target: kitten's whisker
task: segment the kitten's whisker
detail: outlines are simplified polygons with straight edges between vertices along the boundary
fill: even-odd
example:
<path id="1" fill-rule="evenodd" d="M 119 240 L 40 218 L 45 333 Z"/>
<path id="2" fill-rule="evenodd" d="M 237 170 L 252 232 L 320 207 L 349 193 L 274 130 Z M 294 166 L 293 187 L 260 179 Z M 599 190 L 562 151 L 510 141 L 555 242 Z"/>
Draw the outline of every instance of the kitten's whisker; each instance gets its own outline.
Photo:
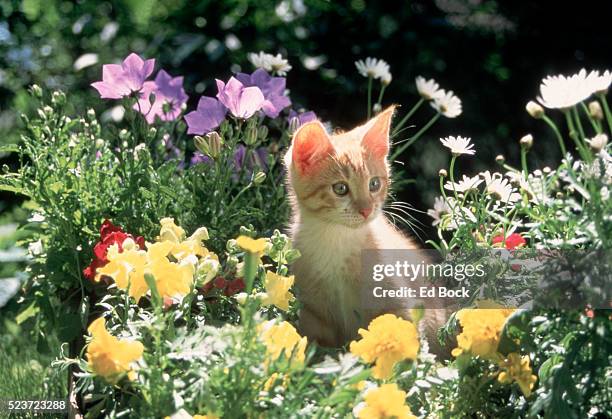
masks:
<path id="1" fill-rule="evenodd" d="M 389 204 L 396 207 L 400 207 L 408 210 L 424 214 L 426 214 L 426 212 L 418 209 L 406 202 L 402 201 L 394 201 Z"/>
<path id="2" fill-rule="evenodd" d="M 400 207 L 395 207 L 391 206 L 390 209 L 396 210 L 402 213 L 408 217 L 413 220 L 417 223 L 422 225 L 422 222 L 415 217 L 404 209 Z"/>
<path id="3" fill-rule="evenodd" d="M 421 240 L 422 240 L 422 238 L 420 234 L 416 231 L 417 229 L 424 233 L 424 231 L 421 227 L 410 221 L 405 218 L 399 214 L 393 212 L 393 216 L 398 218 L 399 219 L 410 228 L 411 231 Z M 387 210 L 386 209 L 385 213 L 391 213 L 391 211 Z"/>

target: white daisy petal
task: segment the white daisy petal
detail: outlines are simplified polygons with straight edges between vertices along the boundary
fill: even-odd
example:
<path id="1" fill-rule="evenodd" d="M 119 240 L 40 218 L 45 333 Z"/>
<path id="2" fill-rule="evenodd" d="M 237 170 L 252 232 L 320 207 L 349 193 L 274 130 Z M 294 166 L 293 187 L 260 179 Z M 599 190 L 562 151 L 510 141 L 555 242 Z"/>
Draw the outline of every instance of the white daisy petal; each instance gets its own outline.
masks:
<path id="1" fill-rule="evenodd" d="M 444 95 L 444 90 L 440 89 L 438 83 L 433 79 L 426 80 L 423 76 L 418 76 L 415 80 L 416 87 L 419 94 L 423 99 L 428 100 L 433 100 L 433 99 Z"/>
<path id="2" fill-rule="evenodd" d="M 438 91 L 438 96 L 434 97 L 431 105 L 435 110 L 439 112 L 443 115 L 448 118 L 454 118 L 458 116 L 462 113 L 462 105 L 461 101 L 458 97 L 454 95 L 453 91 L 446 92 L 443 90 Z"/>
<path id="3" fill-rule="evenodd" d="M 441 143 L 446 147 L 450 149 L 453 155 L 457 156 L 463 154 L 473 155 L 475 152 L 473 144 L 470 143 L 471 139 L 467 137 L 463 137 L 459 136 L 455 137 L 450 135 L 449 137 L 440 139 Z"/>
<path id="4" fill-rule="evenodd" d="M 540 96 L 537 100 L 544 106 L 551 109 L 567 109 L 587 99 L 593 92 L 592 84 L 594 83 L 595 77 L 589 75 L 590 79 L 588 81 L 586 70 L 582 69 L 578 73 L 568 77 L 561 75 L 553 76 L 549 76 L 542 80 L 540 87 Z"/>
<path id="5" fill-rule="evenodd" d="M 384 61 L 385 60 L 369 57 L 364 60 L 359 60 L 354 63 L 358 71 L 363 77 L 376 79 L 380 79 L 384 83 L 388 84 L 391 80 L 391 76 L 389 64 Z"/>
<path id="6" fill-rule="evenodd" d="M 285 76 L 292 68 L 288 61 L 282 57 L 280 53 L 276 55 L 269 54 L 262 51 L 258 53 L 248 53 L 248 60 L 252 63 L 254 67 L 263 69 L 269 72 L 274 73 L 280 76 Z"/>
<path id="7" fill-rule="evenodd" d="M 456 192 L 461 193 L 467 192 L 467 191 L 476 189 L 483 181 L 479 176 L 470 177 L 463 174 L 463 178 L 460 181 L 455 183 L 448 181 L 444 186 L 445 189 Z"/>

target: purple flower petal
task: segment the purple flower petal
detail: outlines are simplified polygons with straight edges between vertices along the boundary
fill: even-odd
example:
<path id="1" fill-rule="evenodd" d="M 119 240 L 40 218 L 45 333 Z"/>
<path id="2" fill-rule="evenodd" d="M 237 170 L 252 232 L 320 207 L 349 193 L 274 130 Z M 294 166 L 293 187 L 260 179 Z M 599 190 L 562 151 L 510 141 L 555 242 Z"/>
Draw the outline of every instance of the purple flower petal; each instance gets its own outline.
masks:
<path id="1" fill-rule="evenodd" d="M 317 120 L 317 116 L 316 116 L 315 112 L 311 111 L 303 112 L 298 114 L 298 113 L 293 110 L 291 110 L 288 117 L 288 120 L 291 121 L 291 119 L 296 118 L 298 119 L 298 127 L 308 122 L 312 121 Z"/>
<path id="2" fill-rule="evenodd" d="M 216 80 L 218 91 L 217 97 L 230 111 L 235 116 L 241 118 L 249 118 L 257 111 L 261 109 L 264 101 L 264 95 L 258 87 L 246 87 L 237 79 L 232 76 L 226 84 L 220 80 Z"/>
<path id="3" fill-rule="evenodd" d="M 227 110 L 225 106 L 216 99 L 211 97 L 202 96 L 200 99 L 196 110 L 189 113 L 184 117 L 188 126 L 188 134 L 202 135 L 211 131 L 218 127 L 225 118 Z"/>
<path id="4" fill-rule="evenodd" d="M 286 79 L 282 77 L 272 77 L 264 69 L 258 69 L 250 75 L 243 73 L 237 73 L 236 78 L 246 86 L 257 86 L 263 93 L 265 100 L 262 106 L 264 113 L 271 118 L 276 118 L 283 109 L 291 105 L 291 100 L 284 94 L 286 86 Z"/>
<path id="5" fill-rule="evenodd" d="M 188 98 L 183 88 L 183 76 L 171 77 L 165 70 L 160 70 L 157 75 L 154 82 L 145 82 L 141 91 L 141 95 L 138 104 L 133 107 L 144 114 L 147 121 L 152 124 L 157 116 L 164 121 L 169 121 L 177 119 L 182 111 L 182 106 L 187 102 Z M 155 93 L 155 102 L 151 105 L 149 97 L 151 93 Z"/>
<path id="6" fill-rule="evenodd" d="M 107 64 L 103 66 L 103 75 L 102 80 L 91 84 L 100 94 L 101 98 L 108 99 L 119 99 L 141 90 L 145 81 L 152 73 L 155 63 L 155 59 L 144 60 L 136 54 L 132 53 L 123 61 L 121 65 L 113 64 Z"/>

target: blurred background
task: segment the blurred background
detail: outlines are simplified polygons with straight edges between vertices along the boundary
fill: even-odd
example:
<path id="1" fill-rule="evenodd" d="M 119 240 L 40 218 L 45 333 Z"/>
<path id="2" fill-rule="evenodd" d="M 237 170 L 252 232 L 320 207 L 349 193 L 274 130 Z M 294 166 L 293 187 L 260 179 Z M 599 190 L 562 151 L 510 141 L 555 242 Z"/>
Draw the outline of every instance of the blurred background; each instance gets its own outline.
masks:
<path id="1" fill-rule="evenodd" d="M 435 197 L 437 171 L 447 164 L 448 153 L 444 153 L 437 139 L 441 136 L 460 135 L 472 137 L 478 151 L 477 157 L 460 159 L 458 170 L 471 174 L 484 168 L 495 168 L 494 157 L 503 153 L 511 164 L 518 162 L 518 138 L 532 132 L 536 143 L 529 159 L 534 169 L 559 160 L 554 140 L 544 124 L 529 117 L 523 106 L 537 95 L 540 80 L 548 74 L 573 73 L 582 67 L 601 70 L 610 64 L 610 39 L 607 32 L 608 10 L 604 1 L 560 2 L 523 2 L 479 0 L 395 1 L 247 0 L 203 1 L 171 0 L 66 1 L 58 0 L 0 0 L 0 143 L 17 142 L 21 133 L 19 114 L 35 112 L 25 89 L 33 83 L 68 92 L 75 114 L 91 107 L 111 118 L 109 101 L 100 101 L 89 83 L 100 79 L 102 63 L 116 62 L 132 51 L 157 60 L 157 68 L 162 67 L 174 75 L 184 75 L 192 109 L 201 94 L 214 94 L 214 77 L 225 79 L 234 71 L 254 69 L 245 57 L 250 52 L 281 53 L 293 66 L 287 82 L 293 101 L 340 128 L 349 128 L 365 120 L 366 82 L 355 70 L 354 61 L 370 56 L 384 59 L 390 64 L 393 80 L 386 93 L 385 104 L 399 103 L 406 112 L 418 100 L 413 79 L 418 75 L 436 79 L 443 88 L 452 90 L 463 100 L 463 114 L 455 119 L 442 118 L 426 136 L 401 157 L 406 171 L 417 181 L 399 192 L 398 198 L 426 211 Z M 0 191 L 0 223 L 14 217 L 18 198 Z M 418 112 L 407 134 L 416 132 L 433 114 L 427 105 Z M 10 156 L 0 155 L 0 165 L 16 165 Z M 421 218 L 429 226 L 427 216 Z"/>

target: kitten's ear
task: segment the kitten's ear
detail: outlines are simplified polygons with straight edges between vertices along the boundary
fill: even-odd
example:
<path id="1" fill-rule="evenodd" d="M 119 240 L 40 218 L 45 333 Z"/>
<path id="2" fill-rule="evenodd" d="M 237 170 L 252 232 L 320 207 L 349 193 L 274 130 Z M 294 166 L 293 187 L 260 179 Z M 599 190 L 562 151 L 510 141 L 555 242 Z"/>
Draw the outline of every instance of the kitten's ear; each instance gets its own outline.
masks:
<path id="1" fill-rule="evenodd" d="M 318 121 L 312 121 L 301 126 L 294 135 L 292 146 L 292 161 L 298 169 L 301 175 L 310 173 L 328 156 L 333 154 L 334 150 L 329 137 L 323 125 Z"/>
<path id="2" fill-rule="evenodd" d="M 391 121 L 395 108 L 393 104 L 374 118 L 374 123 L 369 127 L 362 140 L 362 144 L 368 152 L 372 154 L 376 158 L 380 159 L 386 157 L 389 151 L 389 138 Z"/>

